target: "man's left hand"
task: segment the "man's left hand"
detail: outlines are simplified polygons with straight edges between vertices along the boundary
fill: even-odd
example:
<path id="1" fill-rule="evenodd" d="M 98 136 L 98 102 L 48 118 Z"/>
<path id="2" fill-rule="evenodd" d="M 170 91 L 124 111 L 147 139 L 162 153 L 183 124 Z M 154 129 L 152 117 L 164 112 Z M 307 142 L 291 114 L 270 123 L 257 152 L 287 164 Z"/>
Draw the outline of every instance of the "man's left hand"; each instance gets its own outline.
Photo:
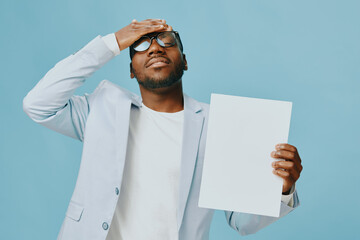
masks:
<path id="1" fill-rule="evenodd" d="M 283 187 L 282 191 L 284 195 L 290 194 L 290 190 L 293 185 L 298 179 L 303 168 L 301 164 L 301 160 L 297 150 L 293 145 L 285 144 L 277 144 L 275 147 L 276 151 L 271 152 L 271 157 L 279 159 L 279 160 L 273 162 L 272 167 L 274 168 L 273 173 L 279 176 L 283 179 Z M 281 159 L 284 161 L 279 161 Z"/>

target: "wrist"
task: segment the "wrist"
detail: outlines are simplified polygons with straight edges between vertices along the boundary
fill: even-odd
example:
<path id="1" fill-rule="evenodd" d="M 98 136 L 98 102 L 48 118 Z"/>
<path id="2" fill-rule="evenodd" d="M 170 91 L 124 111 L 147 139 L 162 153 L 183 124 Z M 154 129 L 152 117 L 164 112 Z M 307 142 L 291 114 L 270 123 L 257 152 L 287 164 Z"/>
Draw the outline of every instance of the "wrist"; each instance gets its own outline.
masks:
<path id="1" fill-rule="evenodd" d="M 119 31 L 117 31 L 116 33 L 115 31 L 115 36 L 118 46 L 121 52 L 123 49 L 121 47 L 120 41 L 119 38 L 120 40 Z"/>
<path id="2" fill-rule="evenodd" d="M 110 33 L 103 37 L 102 38 L 102 39 L 106 45 L 113 53 L 116 56 L 120 54 L 120 49 L 118 43 L 116 39 L 115 33 Z"/>
<path id="3" fill-rule="evenodd" d="M 289 195 L 291 190 L 290 188 L 288 191 L 284 192 L 282 192 L 282 195 Z"/>
<path id="4" fill-rule="evenodd" d="M 292 194 L 295 190 L 295 182 L 290 188 L 288 191 L 282 192 L 282 195 L 288 195 Z"/>

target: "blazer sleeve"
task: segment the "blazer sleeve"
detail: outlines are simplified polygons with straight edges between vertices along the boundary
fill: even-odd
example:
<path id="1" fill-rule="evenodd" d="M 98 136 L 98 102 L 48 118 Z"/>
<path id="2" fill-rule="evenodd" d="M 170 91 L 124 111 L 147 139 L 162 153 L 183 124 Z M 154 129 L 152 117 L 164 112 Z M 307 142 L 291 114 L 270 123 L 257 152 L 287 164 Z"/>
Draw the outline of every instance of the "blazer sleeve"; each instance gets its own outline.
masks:
<path id="1" fill-rule="evenodd" d="M 230 227 L 231 227 L 242 235 L 254 234 L 258 231 L 274 222 L 283 217 L 300 205 L 298 195 L 296 189 L 293 194 L 293 198 L 294 202 L 293 207 L 291 207 L 281 201 L 280 214 L 279 218 L 252 214 L 243 213 L 230 211 L 225 211 L 225 216 Z"/>
<path id="2" fill-rule="evenodd" d="M 32 120 L 58 132 L 76 139 L 83 141 L 86 121 L 90 108 L 90 103 L 93 97 L 96 93 L 96 89 L 93 94 L 85 94 L 82 96 L 74 96 L 75 90 L 83 84 L 88 77 L 89 77 L 97 70 L 114 57 L 113 53 L 106 45 L 99 35 L 84 47 L 80 50 L 59 62 L 50 70 L 46 74 L 26 96 L 23 100 L 23 108 L 25 112 Z"/>

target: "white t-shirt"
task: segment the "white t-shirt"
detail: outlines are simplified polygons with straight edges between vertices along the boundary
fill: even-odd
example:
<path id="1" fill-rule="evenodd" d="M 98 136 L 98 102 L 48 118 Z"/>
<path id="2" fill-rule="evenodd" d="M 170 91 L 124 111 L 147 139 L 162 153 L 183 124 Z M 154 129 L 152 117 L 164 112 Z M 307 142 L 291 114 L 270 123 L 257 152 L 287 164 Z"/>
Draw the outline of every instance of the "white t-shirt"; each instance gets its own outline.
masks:
<path id="1" fill-rule="evenodd" d="M 174 240 L 178 239 L 177 221 L 177 210 L 179 194 L 179 183 L 183 127 L 184 115 L 183 111 L 172 113 L 157 112 L 144 105 L 140 108 L 132 106 L 130 117 L 130 125 L 126 159 L 119 199 L 116 208 L 114 216 L 108 233 L 107 240 Z"/>

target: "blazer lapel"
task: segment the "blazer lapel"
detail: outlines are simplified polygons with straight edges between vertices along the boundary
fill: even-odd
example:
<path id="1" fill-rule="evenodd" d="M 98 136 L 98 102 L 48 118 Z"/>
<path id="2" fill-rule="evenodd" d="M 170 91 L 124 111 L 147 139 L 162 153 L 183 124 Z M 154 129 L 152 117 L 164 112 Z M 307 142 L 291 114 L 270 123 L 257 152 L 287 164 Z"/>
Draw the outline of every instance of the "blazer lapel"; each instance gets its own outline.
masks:
<path id="1" fill-rule="evenodd" d="M 204 117 L 201 113 L 201 107 L 199 103 L 193 99 L 184 94 L 184 120 L 183 133 L 182 148 L 181 165 L 180 174 L 179 201 L 177 218 L 178 222 L 178 230 L 180 229 L 182 222 L 190 189 L 193 177 L 197 156 L 200 137 L 203 126 Z"/>
<path id="2" fill-rule="evenodd" d="M 119 185 L 121 189 L 122 183 L 122 179 L 124 167 L 126 156 L 128 139 L 129 127 L 130 113 L 132 104 L 138 107 L 142 106 L 141 105 L 141 98 L 135 95 L 128 94 L 127 98 L 122 96 L 117 100 L 115 105 L 116 109 L 115 129 L 116 149 L 116 158 L 119 163 L 120 176 L 120 180 Z"/>

